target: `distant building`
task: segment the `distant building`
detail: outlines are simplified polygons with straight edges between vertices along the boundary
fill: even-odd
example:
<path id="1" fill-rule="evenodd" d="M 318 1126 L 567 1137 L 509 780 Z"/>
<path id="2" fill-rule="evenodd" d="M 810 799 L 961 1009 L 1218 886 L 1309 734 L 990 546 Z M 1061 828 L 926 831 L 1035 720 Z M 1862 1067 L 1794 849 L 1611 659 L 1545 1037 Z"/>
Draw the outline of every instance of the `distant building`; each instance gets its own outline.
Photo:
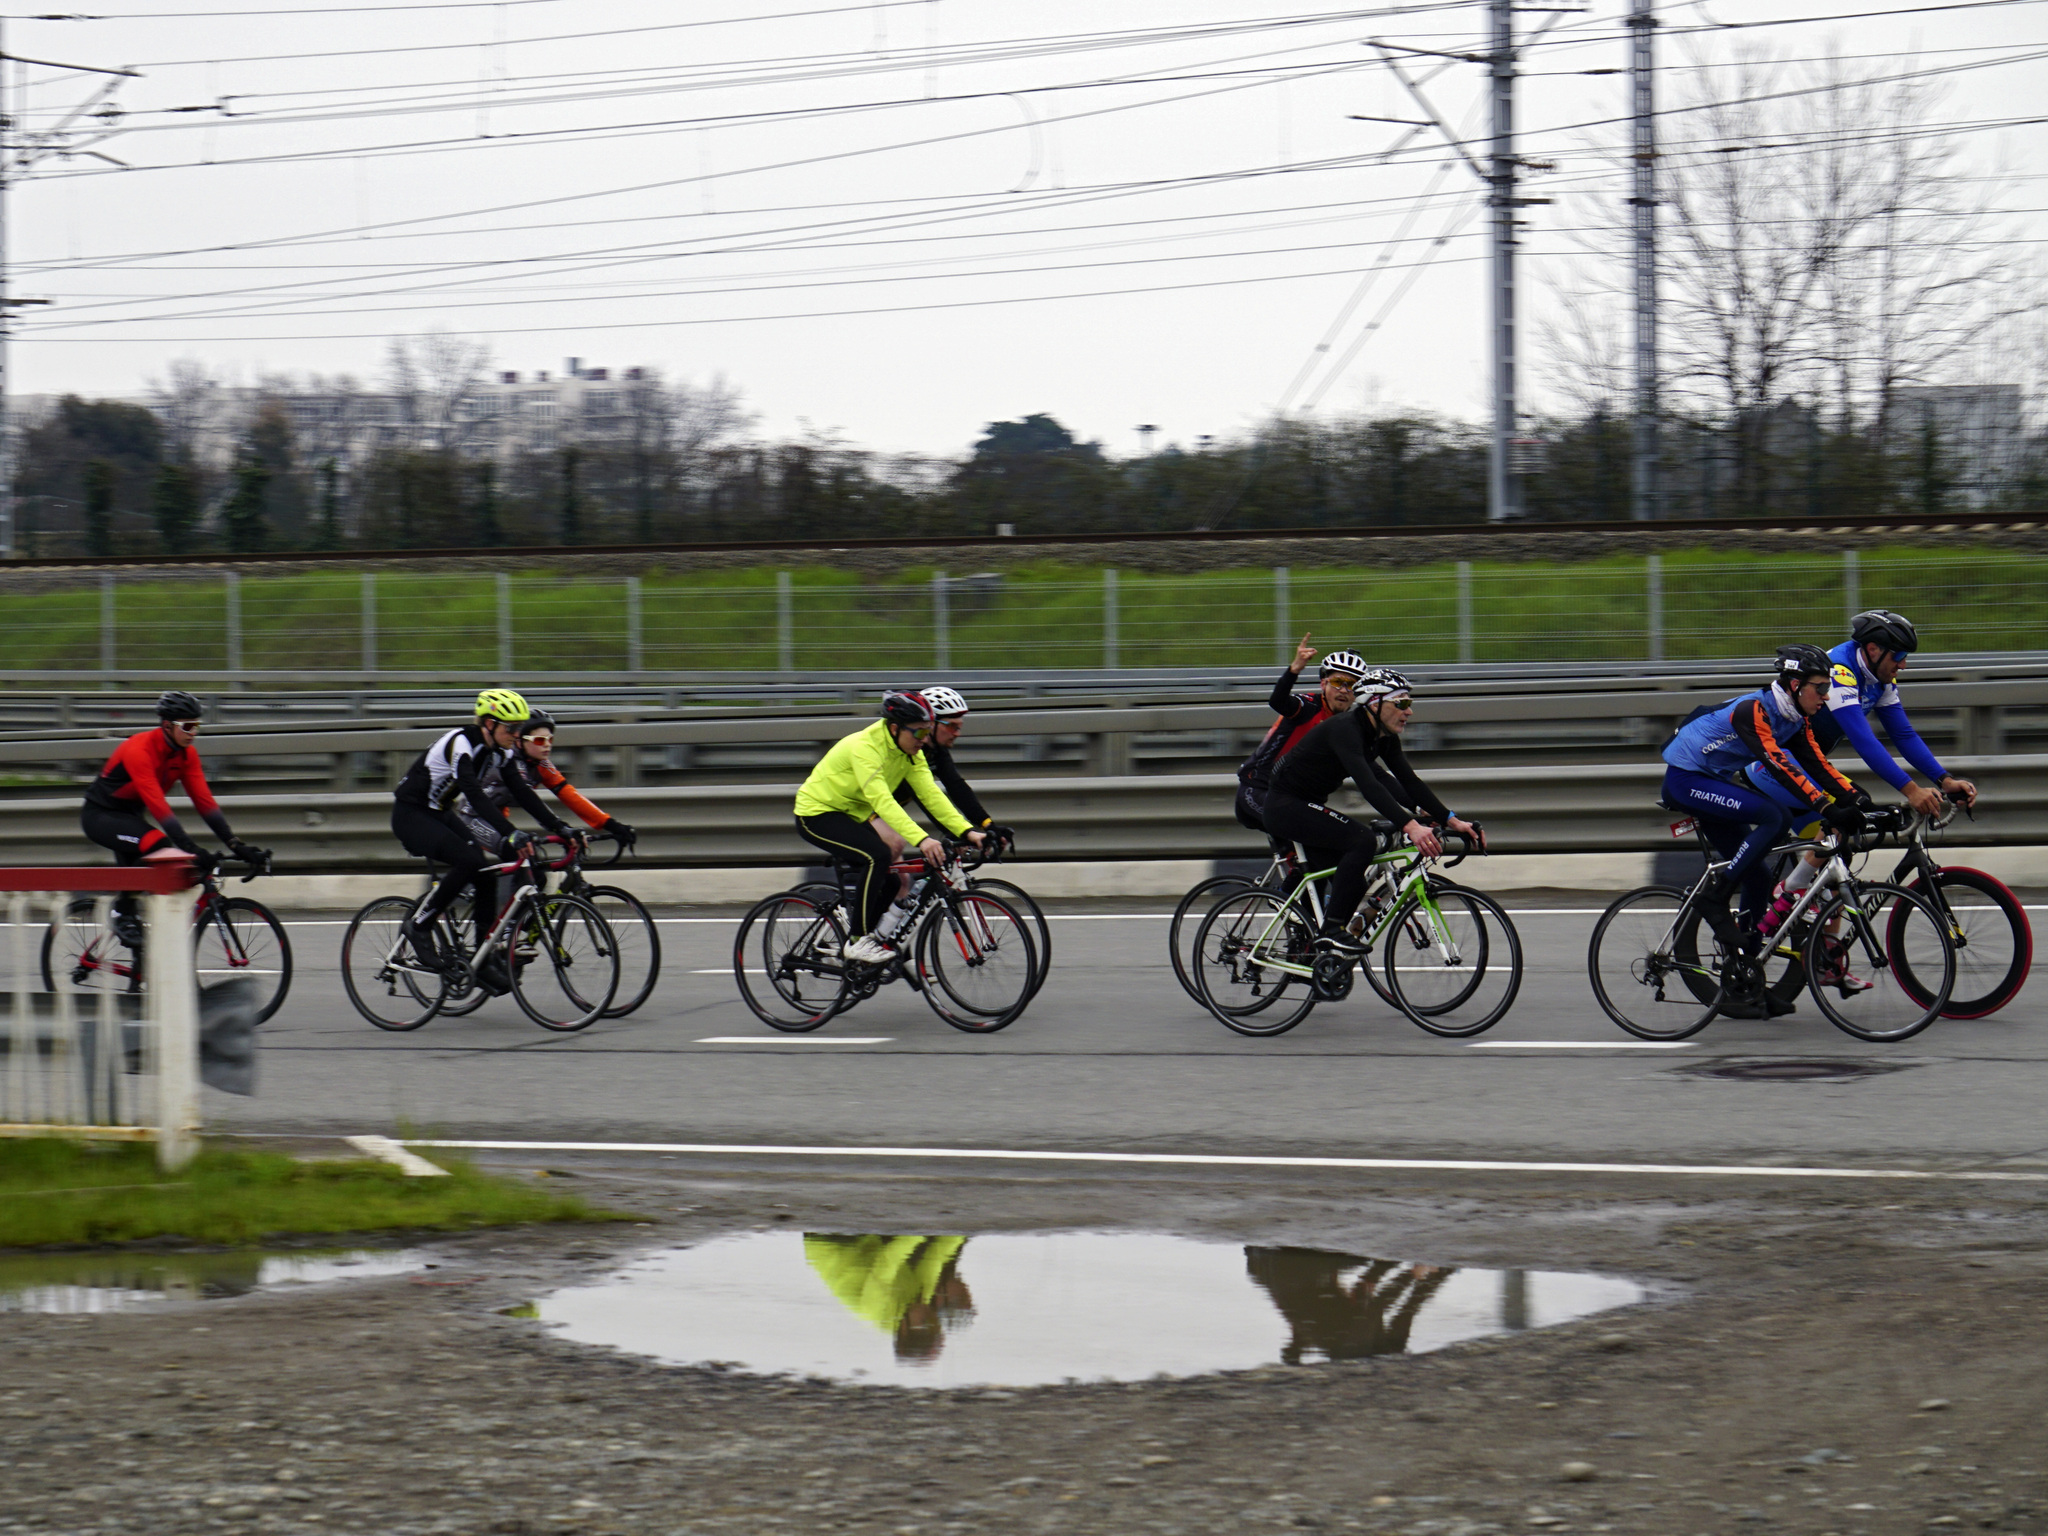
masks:
<path id="1" fill-rule="evenodd" d="M 2028 451 L 2024 393 L 2017 384 L 1902 387 L 1893 392 L 1891 439 L 1902 451 L 1930 429 L 1957 499 L 1970 508 L 1982 508 L 2000 500 L 2022 475 Z"/>

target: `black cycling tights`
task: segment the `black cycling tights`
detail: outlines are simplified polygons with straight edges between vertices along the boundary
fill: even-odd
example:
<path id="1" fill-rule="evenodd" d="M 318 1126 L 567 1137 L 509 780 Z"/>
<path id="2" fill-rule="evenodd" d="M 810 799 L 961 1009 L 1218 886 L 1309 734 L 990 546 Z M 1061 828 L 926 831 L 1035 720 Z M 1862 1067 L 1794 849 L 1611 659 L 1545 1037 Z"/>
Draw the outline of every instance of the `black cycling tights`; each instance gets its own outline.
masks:
<path id="1" fill-rule="evenodd" d="M 872 931 L 897 893 L 897 880 L 889 873 L 894 857 L 884 842 L 869 824 L 837 811 L 795 818 L 799 831 L 806 840 L 830 853 L 843 872 L 844 882 L 858 898 L 851 914 L 859 925 L 849 938 Z"/>
<path id="2" fill-rule="evenodd" d="M 1365 891 L 1369 869 L 1380 848 L 1371 828 L 1319 803 L 1304 802 L 1276 789 L 1269 792 L 1262 810 L 1266 829 L 1272 836 L 1299 843 L 1307 850 L 1312 870 L 1336 865 L 1327 896 L 1324 919 L 1331 925 L 1342 925 L 1355 913 Z"/>
<path id="3" fill-rule="evenodd" d="M 429 809 L 400 801 L 394 804 L 391 829 L 409 853 L 449 866 L 451 874 L 441 881 L 435 900 L 425 916 L 439 915 L 466 883 L 475 893 L 477 918 L 480 930 L 487 930 L 496 909 L 492 902 L 494 879 L 479 872 L 499 861 L 443 816 Z"/>

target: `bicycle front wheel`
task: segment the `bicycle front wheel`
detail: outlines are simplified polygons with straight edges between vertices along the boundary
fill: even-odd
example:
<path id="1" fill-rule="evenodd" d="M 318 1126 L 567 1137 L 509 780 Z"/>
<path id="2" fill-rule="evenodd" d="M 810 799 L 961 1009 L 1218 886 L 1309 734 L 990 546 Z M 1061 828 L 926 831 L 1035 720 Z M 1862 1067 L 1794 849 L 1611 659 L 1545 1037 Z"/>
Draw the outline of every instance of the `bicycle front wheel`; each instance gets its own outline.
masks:
<path id="1" fill-rule="evenodd" d="M 616 887 L 592 886 L 581 892 L 582 898 L 594 906 L 605 919 L 617 942 L 620 959 L 620 978 L 616 995 L 604 1015 L 613 1018 L 628 1016 L 648 1001 L 658 978 L 661 961 L 661 948 L 657 925 L 646 907 L 631 893 Z"/>
<path id="2" fill-rule="evenodd" d="M 1049 924 L 1035 900 L 1025 891 L 1008 881 L 974 876 L 969 881 L 969 889 L 988 891 L 1029 921 L 1032 928 L 1034 943 L 1035 974 L 1031 989 L 1033 997 L 1042 988 L 1048 974 L 1052 948 Z"/>
<path id="3" fill-rule="evenodd" d="M 420 1028 L 440 1011 L 447 984 L 441 972 L 421 962 L 401 930 L 416 904 L 413 898 L 394 896 L 371 901 L 354 916 L 342 940 L 340 965 L 346 991 L 357 1010 L 378 1028 L 398 1032 Z"/>
<path id="4" fill-rule="evenodd" d="M 1389 990 L 1399 1008 L 1422 1029 L 1441 1037 L 1464 1038 L 1490 1030 L 1514 1004 L 1524 974 L 1518 933 L 1504 909 L 1484 894 L 1462 887 L 1435 890 L 1403 902 L 1386 929 L 1383 964 Z"/>
<path id="5" fill-rule="evenodd" d="M 1647 887 L 1625 894 L 1610 905 L 1596 923 L 1589 945 L 1588 964 L 1591 987 L 1604 1013 L 1625 1031 L 1643 1040 L 1676 1041 L 1695 1035 L 1714 1018 L 1723 990 L 1719 972 L 1701 952 L 1701 924 L 1697 913 L 1686 911 L 1687 893 L 1673 887 Z"/>
<path id="6" fill-rule="evenodd" d="M 507 959 L 513 997 L 523 1011 L 540 1027 L 559 1033 L 581 1030 L 606 1013 L 620 982 L 620 958 L 616 938 L 598 909 L 580 897 L 555 894 L 537 897 L 518 923 Z"/>
<path id="7" fill-rule="evenodd" d="M 1956 980 L 1956 959 L 1945 921 L 1927 898 L 1893 884 L 1868 882 L 1830 898 L 1818 913 L 1804 956 L 1809 991 L 1831 1023 L 1858 1039 L 1878 1043 L 1901 1041 L 1917 1034 L 1943 1012 Z"/>
<path id="8" fill-rule="evenodd" d="M 988 890 L 968 890 L 934 908 L 919 926 L 914 952 L 926 1002 L 941 1019 L 959 1030 L 989 1034 L 1005 1027 L 1022 1014 L 1034 994 L 1038 968 L 1027 918 Z"/>
<path id="9" fill-rule="evenodd" d="M 762 900 L 743 919 L 734 945 L 734 975 L 743 1001 L 760 1020 L 780 1032 L 799 1033 L 815 1031 L 848 1004 L 849 991 L 840 956 L 845 937 L 835 900 L 825 905 L 811 895 L 789 892 Z"/>
<path id="10" fill-rule="evenodd" d="M 252 979 L 262 1003 L 255 1017 L 259 1025 L 273 1016 L 288 994 L 293 972 L 293 957 L 289 940 L 281 921 L 264 905 L 250 898 L 223 898 L 198 920 L 194 931 L 198 984 L 203 987 L 235 976 Z"/>
<path id="11" fill-rule="evenodd" d="M 1906 888 L 1945 909 L 1956 954 L 1956 980 L 1941 1016 L 1952 1019 L 1983 1019 L 2010 1003 L 2025 983 L 2030 970 L 2033 946 L 2029 918 L 2015 894 L 1996 878 L 1971 868 L 1945 867 L 1937 870 L 1932 891 L 1924 878 L 1917 878 Z M 1913 996 L 1926 1001 L 1933 991 L 1910 967 L 1899 978 Z M 1906 909 L 1896 907 L 1894 921 L 1901 919 Z"/>
<path id="12" fill-rule="evenodd" d="M 1218 1020 L 1236 1033 L 1259 1037 L 1279 1035 L 1300 1024 L 1318 1002 L 1311 975 L 1314 963 L 1313 934 L 1299 910 L 1283 897 L 1264 890 L 1246 890 L 1224 895 L 1204 918 L 1195 936 L 1193 969 L 1202 1002 Z"/>
<path id="13" fill-rule="evenodd" d="M 1220 875 L 1203 880 L 1187 892 L 1177 905 L 1169 924 L 1168 949 L 1174 972 L 1181 986 L 1199 1004 L 1203 999 L 1194 971 L 1193 938 L 1209 908 L 1223 895 L 1238 891 L 1256 889 L 1256 882 L 1242 876 Z"/>

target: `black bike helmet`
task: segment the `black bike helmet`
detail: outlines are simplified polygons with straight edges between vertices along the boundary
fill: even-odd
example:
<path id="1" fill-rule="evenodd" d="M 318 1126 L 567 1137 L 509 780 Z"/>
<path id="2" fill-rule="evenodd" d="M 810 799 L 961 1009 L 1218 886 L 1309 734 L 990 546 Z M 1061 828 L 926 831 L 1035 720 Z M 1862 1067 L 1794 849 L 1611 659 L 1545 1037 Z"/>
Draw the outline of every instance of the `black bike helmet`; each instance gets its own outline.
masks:
<path id="1" fill-rule="evenodd" d="M 1793 644 L 1780 647 L 1776 653 L 1775 674 L 1777 680 L 1789 690 L 1815 676 L 1825 677 L 1831 672 L 1832 664 L 1825 651 L 1816 646 L 1808 644 Z"/>
<path id="2" fill-rule="evenodd" d="M 882 700 L 881 717 L 893 726 L 911 728 L 936 725 L 936 714 L 931 704 L 921 692 L 892 691 L 884 694 Z"/>
<path id="3" fill-rule="evenodd" d="M 532 708 L 527 719 L 518 723 L 517 732 L 522 737 L 539 730 L 555 731 L 557 727 L 554 717 L 546 711 Z"/>
<path id="4" fill-rule="evenodd" d="M 201 702 L 189 692 L 174 689 L 163 692 L 156 703 L 156 714 L 160 720 L 197 720 L 203 717 L 204 711 Z"/>
<path id="5" fill-rule="evenodd" d="M 1882 609 L 1875 609 L 1856 614 L 1851 621 L 1852 637 L 1859 646 L 1866 643 L 1876 643 L 1893 652 L 1908 653 L 1915 651 L 1918 645 L 1917 632 L 1909 620 L 1894 612 Z"/>

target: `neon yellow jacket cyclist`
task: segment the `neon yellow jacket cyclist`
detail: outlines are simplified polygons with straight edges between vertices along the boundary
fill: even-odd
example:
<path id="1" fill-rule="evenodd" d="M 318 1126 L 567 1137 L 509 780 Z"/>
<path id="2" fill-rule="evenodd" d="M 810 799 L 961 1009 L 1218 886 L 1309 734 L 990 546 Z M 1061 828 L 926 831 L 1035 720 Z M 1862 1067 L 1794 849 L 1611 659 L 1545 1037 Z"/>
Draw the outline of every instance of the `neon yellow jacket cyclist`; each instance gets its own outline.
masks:
<path id="1" fill-rule="evenodd" d="M 945 1270 L 967 1244 L 966 1236 L 804 1235 L 805 1258 L 841 1302 L 854 1313 L 886 1331 L 894 1332 L 911 1306 L 932 1301 Z"/>
<path id="2" fill-rule="evenodd" d="M 878 815 L 913 847 L 927 837 L 894 798 L 898 787 L 907 779 L 921 805 L 955 837 L 967 833 L 971 824 L 943 793 L 922 754 L 908 755 L 890 739 L 889 723 L 884 719 L 841 739 L 821 758 L 797 793 L 793 812 L 800 818 L 838 812 L 864 822 Z"/>

